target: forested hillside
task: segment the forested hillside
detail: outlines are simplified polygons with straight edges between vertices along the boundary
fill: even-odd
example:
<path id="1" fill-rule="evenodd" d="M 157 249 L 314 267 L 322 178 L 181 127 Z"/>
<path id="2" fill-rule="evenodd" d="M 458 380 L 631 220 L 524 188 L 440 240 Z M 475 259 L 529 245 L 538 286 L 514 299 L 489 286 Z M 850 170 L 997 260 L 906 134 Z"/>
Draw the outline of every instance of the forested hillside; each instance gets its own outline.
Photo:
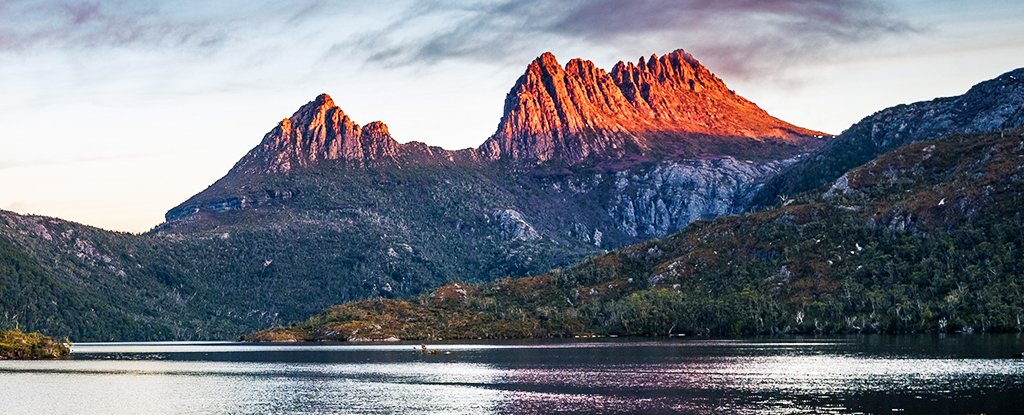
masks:
<path id="1" fill-rule="evenodd" d="M 753 198 L 754 206 L 769 207 L 786 198 L 832 182 L 849 170 L 862 164 L 889 150 L 911 143 L 930 140 L 956 133 L 980 133 L 1020 128 L 1024 127 L 1024 68 L 1020 68 L 974 86 L 963 95 L 941 98 L 887 108 L 865 118 L 852 126 L 826 145 L 768 180 Z"/>
<path id="2" fill-rule="evenodd" d="M 677 234 L 599 256 L 573 267 L 523 279 L 508 279 L 485 285 L 449 285 L 410 301 L 368 300 L 335 306 L 303 323 L 266 330 L 248 337 L 257 340 L 497 338 L 599 334 L 662 336 L 671 334 L 732 335 L 791 333 L 832 333 L 992 331 L 1021 331 L 1024 314 L 1024 182 L 1024 134 L 1020 131 L 956 136 L 902 147 L 847 173 L 828 187 L 805 193 L 782 206 L 762 212 L 697 223 Z"/>

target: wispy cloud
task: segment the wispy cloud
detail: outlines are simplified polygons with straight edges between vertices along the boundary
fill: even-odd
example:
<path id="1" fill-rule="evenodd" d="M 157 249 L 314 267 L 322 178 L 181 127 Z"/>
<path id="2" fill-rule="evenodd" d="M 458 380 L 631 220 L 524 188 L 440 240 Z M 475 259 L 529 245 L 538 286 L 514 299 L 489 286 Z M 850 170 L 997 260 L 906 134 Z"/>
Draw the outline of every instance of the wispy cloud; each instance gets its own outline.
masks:
<path id="1" fill-rule="evenodd" d="M 341 2 L 326 0 L 297 0 L 286 2 L 277 2 L 269 0 L 227 0 L 215 2 L 196 0 L 168 1 L 105 0 L 100 1 L 66 0 L 5 0 L 0 6 L 0 53 L 18 53 L 42 48 L 86 50 L 94 48 L 143 48 L 150 49 L 169 48 L 216 49 L 225 47 L 233 41 L 245 40 L 245 36 L 268 27 L 277 30 L 286 25 L 297 25 L 324 14 L 328 8 Z"/>
<path id="2" fill-rule="evenodd" d="M 715 70 L 731 77 L 747 77 L 782 71 L 790 63 L 828 58 L 829 51 L 915 30 L 880 0 L 564 0 L 557 2 L 542 0 L 410 0 L 373 8 L 344 0 L 299 0 L 280 3 L 269 0 L 181 1 L 83 0 L 7 0 L 0 4 L 0 55 L 37 50 L 88 50 L 98 48 L 135 48 L 149 50 L 169 48 L 203 51 L 231 50 L 243 56 L 259 53 L 259 48 L 238 47 L 254 36 L 272 39 L 276 34 L 299 29 L 322 33 L 328 40 L 309 53 L 388 67 L 420 66 L 455 60 L 469 60 L 500 65 L 521 64 L 524 57 L 561 46 L 617 50 L 624 53 L 663 52 L 682 46 L 703 60 L 713 62 Z M 355 21 L 381 22 L 374 27 L 338 30 Z"/>
<path id="3" fill-rule="evenodd" d="M 45 0 L 41 1 L 9 0 L 0 11 L 0 52 L 19 52 L 42 48 L 53 49 L 86 49 L 106 47 L 143 47 L 147 48 L 180 46 L 200 48 L 214 47 L 222 43 L 228 35 L 218 23 L 216 17 L 178 13 L 157 3 L 112 0 L 102 2 Z"/>
<path id="4" fill-rule="evenodd" d="M 434 0 L 421 0 L 414 3 L 384 27 L 345 40 L 335 45 L 334 50 L 362 51 L 370 62 L 392 66 L 418 65 L 458 59 L 505 63 L 510 59 L 521 59 L 522 52 L 533 51 L 540 45 L 572 44 L 627 49 L 638 44 L 672 44 L 695 51 L 700 58 L 715 61 L 717 70 L 735 76 L 747 76 L 768 70 L 777 70 L 787 62 L 818 59 L 836 47 L 872 41 L 887 36 L 914 31 L 906 21 L 894 15 L 881 1 L 867 0 L 567 0 L 555 4 L 541 0 L 511 0 L 453 3 Z"/>

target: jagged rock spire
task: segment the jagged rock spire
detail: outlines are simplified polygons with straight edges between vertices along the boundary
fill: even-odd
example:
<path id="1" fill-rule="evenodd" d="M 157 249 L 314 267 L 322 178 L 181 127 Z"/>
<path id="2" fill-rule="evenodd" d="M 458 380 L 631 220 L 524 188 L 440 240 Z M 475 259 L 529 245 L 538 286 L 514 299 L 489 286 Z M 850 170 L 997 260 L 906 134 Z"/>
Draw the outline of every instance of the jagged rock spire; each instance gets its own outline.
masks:
<path id="1" fill-rule="evenodd" d="M 571 164 L 596 157 L 612 159 L 629 154 L 642 154 L 654 147 L 664 148 L 679 144 L 688 136 L 743 137 L 759 140 L 769 139 L 794 140 L 821 133 L 797 127 L 773 117 L 751 102 L 737 95 L 690 54 L 678 50 L 663 56 L 642 57 L 635 63 L 618 62 L 609 73 L 585 59 L 573 58 L 563 67 L 551 53 L 544 53 L 531 62 L 506 97 L 503 115 L 495 133 L 477 149 L 454 152 L 425 146 L 419 143 L 403 146 L 392 138 L 386 126 L 380 121 L 361 126 L 349 118 L 328 95 L 323 94 L 301 107 L 290 117 L 281 121 L 239 165 L 246 171 L 286 172 L 325 160 L 342 160 L 357 166 L 380 161 L 397 160 L 402 154 L 424 162 L 485 159 L 542 162 L 556 160 Z"/>
<path id="2" fill-rule="evenodd" d="M 313 100 L 299 108 L 291 117 L 283 120 L 264 137 L 259 147 L 250 156 L 262 158 L 270 171 L 286 172 L 296 167 L 307 166 L 321 160 L 344 160 L 360 165 L 376 160 L 393 159 L 397 155 L 399 143 L 390 136 L 387 126 L 379 121 L 374 122 L 362 127 L 354 122 L 336 105 L 331 97 L 326 94 L 321 94 Z"/>
<path id="3" fill-rule="evenodd" d="M 577 58 L 569 61 L 563 69 L 552 53 L 545 53 L 531 63 L 507 96 L 503 116 L 495 133 L 480 149 L 487 158 L 540 161 L 558 159 L 573 162 L 598 154 L 618 155 L 630 148 L 642 150 L 651 144 L 648 136 L 653 133 L 697 134 L 715 136 L 746 137 L 756 139 L 789 139 L 822 134 L 792 125 L 773 117 L 754 104 L 731 91 L 725 83 L 682 49 L 662 56 L 641 57 L 636 64 L 620 62 L 609 73 L 597 67 L 590 61 Z"/>

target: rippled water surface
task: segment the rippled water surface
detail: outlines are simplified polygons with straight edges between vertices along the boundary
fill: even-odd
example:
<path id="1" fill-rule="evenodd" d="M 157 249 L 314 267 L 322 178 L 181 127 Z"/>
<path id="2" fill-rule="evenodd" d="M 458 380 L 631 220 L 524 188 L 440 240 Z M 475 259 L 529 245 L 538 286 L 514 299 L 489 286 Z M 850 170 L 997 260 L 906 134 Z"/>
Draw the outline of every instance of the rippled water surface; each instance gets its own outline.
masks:
<path id="1" fill-rule="evenodd" d="M 134 414 L 423 413 L 452 414 L 605 413 L 881 413 L 1021 413 L 1024 409 L 1024 361 L 1007 358 L 1024 350 L 1024 337 L 1014 335 L 970 336 L 883 336 L 725 341 L 696 340 L 443 344 L 430 345 L 440 354 L 421 354 L 415 344 L 363 345 L 258 345 L 231 343 L 118 343 L 74 345 L 72 360 L 0 362 L 0 414 Z"/>

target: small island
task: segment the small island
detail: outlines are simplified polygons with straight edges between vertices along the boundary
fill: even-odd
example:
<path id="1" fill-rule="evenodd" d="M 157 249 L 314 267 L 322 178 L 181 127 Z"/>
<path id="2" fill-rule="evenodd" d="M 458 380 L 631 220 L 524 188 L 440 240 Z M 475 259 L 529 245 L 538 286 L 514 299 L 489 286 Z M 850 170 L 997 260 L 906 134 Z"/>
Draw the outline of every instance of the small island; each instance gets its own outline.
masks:
<path id="1" fill-rule="evenodd" d="M 50 337 L 34 332 L 26 333 L 17 328 L 9 331 L 0 330 L 0 360 L 25 360 L 58 359 L 68 358 L 70 352 L 69 343 L 56 341 Z"/>

